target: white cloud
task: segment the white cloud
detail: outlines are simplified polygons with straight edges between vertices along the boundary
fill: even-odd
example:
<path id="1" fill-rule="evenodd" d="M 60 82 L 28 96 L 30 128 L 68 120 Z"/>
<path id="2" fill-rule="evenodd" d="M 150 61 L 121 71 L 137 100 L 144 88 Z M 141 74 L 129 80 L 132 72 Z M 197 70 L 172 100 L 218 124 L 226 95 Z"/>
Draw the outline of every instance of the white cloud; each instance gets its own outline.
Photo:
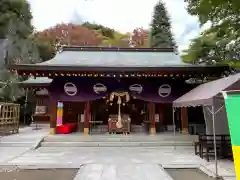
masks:
<path id="1" fill-rule="evenodd" d="M 61 0 L 29 0 L 31 5 L 34 18 L 33 23 L 37 30 L 42 30 L 58 23 L 64 22 L 68 22 L 71 20 L 75 20 L 74 13 L 78 12 L 79 16 L 78 19 L 86 21 L 96 22 L 110 27 L 123 32 L 131 32 L 134 28 L 139 27 L 149 28 L 149 24 L 150 24 L 154 6 L 159 0 L 141 0 L 143 1 L 135 0 L 69 0 L 65 1 Z M 183 0 L 163 0 L 166 4 L 169 13 L 171 18 L 173 32 L 180 49 L 181 49 L 188 44 L 189 39 L 193 38 L 199 33 L 198 22 L 196 18 L 189 15 L 188 14 L 185 9 Z"/>

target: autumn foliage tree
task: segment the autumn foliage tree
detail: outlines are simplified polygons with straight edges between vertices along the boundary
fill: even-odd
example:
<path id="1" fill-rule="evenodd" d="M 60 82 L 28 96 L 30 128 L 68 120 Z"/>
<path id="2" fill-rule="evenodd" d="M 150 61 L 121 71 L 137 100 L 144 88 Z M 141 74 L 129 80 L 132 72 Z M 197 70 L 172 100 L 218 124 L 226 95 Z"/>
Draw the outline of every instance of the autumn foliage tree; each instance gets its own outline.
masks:
<path id="1" fill-rule="evenodd" d="M 143 29 L 144 28 L 135 28 L 133 31 L 132 38 L 132 42 L 135 48 L 136 47 L 141 48 L 145 48 L 149 47 L 149 33 L 148 31 Z"/>
<path id="2" fill-rule="evenodd" d="M 92 30 L 89 29 L 80 25 L 68 24 L 59 24 L 53 27 L 37 33 L 37 37 L 42 40 L 48 41 L 49 42 L 55 46 L 55 48 L 57 48 L 63 45 L 80 46 L 96 46 L 100 44 L 101 44 L 102 40 L 101 36 Z"/>

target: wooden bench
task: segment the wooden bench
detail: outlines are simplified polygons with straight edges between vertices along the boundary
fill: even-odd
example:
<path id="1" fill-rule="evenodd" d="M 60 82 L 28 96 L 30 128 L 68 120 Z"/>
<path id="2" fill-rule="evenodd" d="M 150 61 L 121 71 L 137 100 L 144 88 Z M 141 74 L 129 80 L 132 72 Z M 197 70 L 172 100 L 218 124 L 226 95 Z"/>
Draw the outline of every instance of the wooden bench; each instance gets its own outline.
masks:
<path id="1" fill-rule="evenodd" d="M 205 157 L 208 162 L 210 158 L 210 156 L 214 156 L 214 136 L 212 135 L 200 135 L 198 136 L 198 140 L 199 141 L 195 142 L 195 154 L 200 156 L 201 158 Z M 216 146 L 217 154 L 218 156 L 223 158 L 232 157 L 231 143 L 230 139 L 230 135 L 216 135 Z"/>

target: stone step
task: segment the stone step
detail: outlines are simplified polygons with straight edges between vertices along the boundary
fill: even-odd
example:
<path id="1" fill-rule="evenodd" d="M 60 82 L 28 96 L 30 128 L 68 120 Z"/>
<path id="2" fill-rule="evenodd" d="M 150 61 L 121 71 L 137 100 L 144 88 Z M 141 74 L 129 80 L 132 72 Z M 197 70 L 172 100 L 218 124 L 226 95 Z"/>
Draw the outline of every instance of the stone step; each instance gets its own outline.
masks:
<path id="1" fill-rule="evenodd" d="M 173 145 L 180 146 L 193 146 L 193 142 L 181 141 L 176 142 L 172 141 L 167 141 L 165 142 L 43 142 L 41 143 L 41 147 L 152 147 L 171 146 L 175 146 Z"/>
<path id="2" fill-rule="evenodd" d="M 34 122 L 29 126 L 32 128 L 40 128 L 45 129 L 50 128 L 50 124 L 44 123 L 39 123 L 39 124 Z"/>
<path id="3" fill-rule="evenodd" d="M 133 126 L 132 128 L 131 126 L 131 131 L 134 132 L 145 132 L 146 131 L 145 127 L 139 126 Z"/>
<path id="4" fill-rule="evenodd" d="M 33 142 L 0 142 L 0 147 L 30 147 L 36 143 Z"/>
<path id="5" fill-rule="evenodd" d="M 78 135 L 62 135 L 48 136 L 44 138 L 44 142 L 166 142 L 170 141 L 175 142 L 179 141 L 182 142 L 189 142 L 193 143 L 196 139 L 195 136 L 180 137 L 166 136 L 161 137 L 161 136 L 156 137 L 154 136 L 143 135 L 139 137 L 138 136 L 130 135 L 118 135 L 120 134 L 106 135 L 104 136 L 100 135 L 84 136 L 80 134 Z"/>
<path id="6" fill-rule="evenodd" d="M 102 132 L 103 133 L 108 132 L 108 130 L 109 130 L 107 125 L 97 125 L 99 126 L 91 127 L 90 130 L 92 133 L 100 133 Z M 147 131 L 144 129 L 146 128 L 140 125 L 132 125 L 131 128 L 131 132 L 139 132 L 139 133 Z"/>

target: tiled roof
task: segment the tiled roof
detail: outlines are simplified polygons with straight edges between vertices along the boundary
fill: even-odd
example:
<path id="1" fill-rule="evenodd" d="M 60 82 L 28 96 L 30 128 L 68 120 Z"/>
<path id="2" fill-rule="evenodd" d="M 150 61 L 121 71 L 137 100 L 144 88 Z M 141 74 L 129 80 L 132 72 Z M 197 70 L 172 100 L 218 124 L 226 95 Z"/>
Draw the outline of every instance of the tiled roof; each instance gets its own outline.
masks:
<path id="1" fill-rule="evenodd" d="M 99 67 L 160 67 L 169 66 L 188 65 L 181 61 L 180 56 L 170 51 L 155 52 L 143 51 L 138 52 L 136 51 L 90 51 L 65 49 L 61 53 L 57 54 L 54 58 L 48 61 L 38 64 L 38 65 L 61 66 L 70 66 Z"/>

